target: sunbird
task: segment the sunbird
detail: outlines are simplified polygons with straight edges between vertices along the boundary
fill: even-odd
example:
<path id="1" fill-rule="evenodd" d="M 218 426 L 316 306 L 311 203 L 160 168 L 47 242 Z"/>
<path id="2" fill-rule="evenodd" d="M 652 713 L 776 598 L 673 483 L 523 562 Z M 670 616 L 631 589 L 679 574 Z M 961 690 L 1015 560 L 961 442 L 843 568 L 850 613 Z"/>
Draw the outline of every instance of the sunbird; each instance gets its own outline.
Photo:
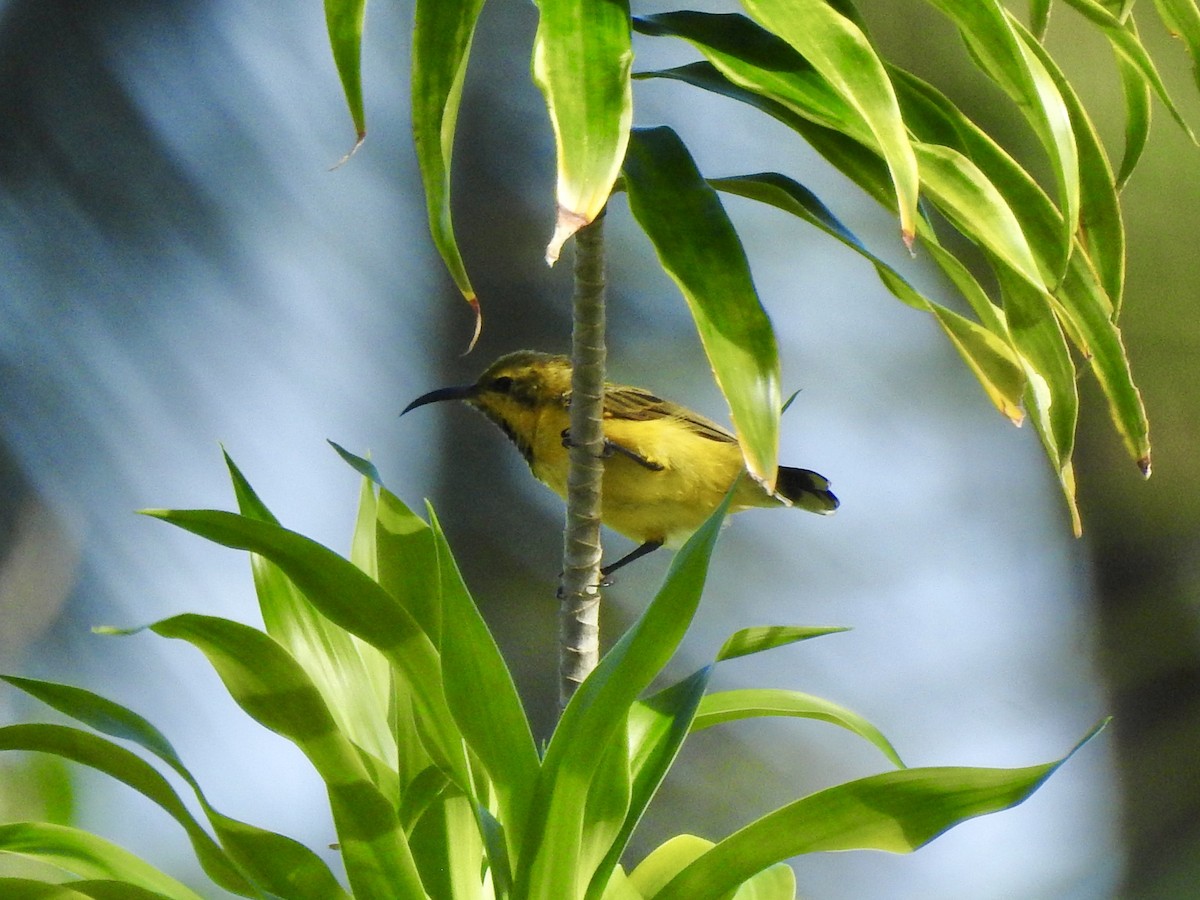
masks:
<path id="1" fill-rule="evenodd" d="M 601 499 L 601 521 L 611 529 L 639 543 L 639 547 L 600 571 L 606 579 L 617 569 L 663 546 L 678 548 L 702 525 L 738 479 L 730 510 L 735 512 L 754 507 L 794 506 L 823 515 L 834 513 L 839 504 L 825 477 L 808 469 L 779 466 L 774 494 L 747 475 L 741 449 L 734 434 L 701 415 L 640 388 L 606 383 L 603 406 L 604 464 Z M 437 401 L 462 400 L 496 424 L 518 448 L 536 477 L 566 499 L 570 440 L 569 425 L 572 367 L 568 357 L 521 349 L 497 359 L 473 384 L 437 389 L 415 398 L 400 414 Z"/>

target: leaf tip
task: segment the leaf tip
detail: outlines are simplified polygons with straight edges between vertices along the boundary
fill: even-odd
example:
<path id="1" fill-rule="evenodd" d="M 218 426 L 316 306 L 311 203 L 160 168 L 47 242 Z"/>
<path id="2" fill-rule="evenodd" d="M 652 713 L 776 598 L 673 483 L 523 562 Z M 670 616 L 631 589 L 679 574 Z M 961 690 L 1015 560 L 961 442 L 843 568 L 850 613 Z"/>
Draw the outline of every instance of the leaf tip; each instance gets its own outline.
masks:
<path id="1" fill-rule="evenodd" d="M 482 315 L 481 306 L 476 295 L 472 294 L 466 295 L 466 299 L 471 308 L 474 313 L 475 318 L 473 334 L 466 349 L 462 355 L 466 356 L 473 350 L 481 334 L 482 326 Z"/>
<path id="2" fill-rule="evenodd" d="M 107 625 L 97 625 L 90 628 L 91 633 L 104 636 L 129 636 L 144 630 L 144 627 L 123 628 Z"/>
<path id="3" fill-rule="evenodd" d="M 330 167 L 329 171 L 334 171 L 340 168 L 350 160 L 356 153 L 365 141 L 366 135 L 366 131 L 363 127 L 356 130 L 356 141 L 352 147 L 337 163 Z"/>
<path id="4" fill-rule="evenodd" d="M 565 242 L 580 229 L 588 224 L 590 220 L 583 215 L 560 205 L 558 209 L 554 233 L 546 249 L 545 258 L 547 265 L 552 267 L 557 261 Z"/>
<path id="5" fill-rule="evenodd" d="M 1139 458 L 1136 463 L 1144 479 L 1150 479 L 1152 472 L 1152 466 L 1149 452 Z"/>

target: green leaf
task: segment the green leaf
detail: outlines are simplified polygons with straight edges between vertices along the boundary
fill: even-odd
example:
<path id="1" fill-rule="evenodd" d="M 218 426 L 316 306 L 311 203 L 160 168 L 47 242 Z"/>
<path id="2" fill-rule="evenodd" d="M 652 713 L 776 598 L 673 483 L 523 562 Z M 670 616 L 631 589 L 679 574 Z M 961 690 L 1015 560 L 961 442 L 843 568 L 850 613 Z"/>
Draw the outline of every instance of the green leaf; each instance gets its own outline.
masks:
<path id="1" fill-rule="evenodd" d="M 347 874 L 356 895 L 405 898 L 424 896 L 424 890 L 393 806 L 373 784 L 352 744 L 338 730 L 329 709 L 303 668 L 275 640 L 255 629 L 221 618 L 184 614 L 155 623 L 149 628 L 161 636 L 188 641 L 206 656 L 236 703 L 259 724 L 288 738 L 304 753 L 325 782 Z"/>
<path id="2" fill-rule="evenodd" d="M 910 245 L 915 237 L 919 186 L 918 165 L 908 138 L 892 86 L 881 61 L 865 36 L 853 22 L 840 14 L 824 0 L 743 0 L 742 4 L 752 17 L 785 40 L 813 65 L 843 101 L 853 109 L 871 131 L 874 146 L 887 162 L 896 194 L 896 202 L 905 243 Z"/>
<path id="3" fill-rule="evenodd" d="M 326 25 L 335 63 L 343 88 L 356 133 L 356 149 L 365 138 L 366 130 L 361 75 L 361 46 L 365 8 L 365 0 L 325 0 Z"/>
<path id="4" fill-rule="evenodd" d="M 596 869 L 597 874 L 589 886 L 587 897 L 605 896 L 610 884 L 608 880 L 618 869 L 617 863 L 625 851 L 636 827 L 677 756 L 708 683 L 712 669 L 710 665 L 643 701 L 633 702 L 628 715 L 628 785 L 622 799 L 626 800 L 623 826 L 611 839 L 608 854 Z M 593 785 L 593 791 L 603 791 L 607 785 L 601 781 Z"/>
<path id="5" fill-rule="evenodd" d="M 1070 247 L 1070 240 L 1078 225 L 1080 212 L 1080 167 L 1068 111 L 1052 79 L 1040 62 L 1026 47 L 1014 31 L 1016 21 L 998 0 L 977 0 L 968 4 L 955 0 L 928 0 L 956 24 L 977 66 L 1010 97 L 1029 123 L 1049 156 L 1054 177 L 1057 183 L 1063 226 L 1062 238 L 1056 243 L 1064 249 Z M 1058 260 L 1050 280 L 1053 284 L 1065 269 L 1066 256 Z"/>
<path id="6" fill-rule="evenodd" d="M 441 622 L 441 591 L 438 556 L 431 527 L 392 493 L 385 489 L 380 492 L 375 525 L 379 584 L 406 610 L 432 643 L 440 642 Z M 414 699 L 405 679 L 395 679 L 393 701 L 393 730 L 399 755 L 398 774 L 401 783 L 406 785 L 434 762 L 421 740 L 414 709 Z"/>
<path id="7" fill-rule="evenodd" d="M 405 679 L 426 747 L 460 784 L 467 781 L 460 736 L 446 707 L 437 652 L 426 634 L 400 602 L 359 569 L 329 549 L 295 532 L 231 513 L 208 510 L 148 510 L 144 512 L 223 545 L 259 553 L 278 565 L 317 609 L 336 624 L 382 651 L 394 668 L 396 677 Z"/>
<path id="8" fill-rule="evenodd" d="M 1011 808 L 1027 799 L 1069 756 L 1044 765 L 1013 769 L 997 769 L 954 767 L 907 769 L 872 776 L 833 787 L 786 805 L 727 837 L 691 863 L 655 895 L 656 900 L 684 900 L 698 896 L 721 896 L 764 868 L 802 853 L 871 848 L 896 853 L 912 852 L 952 827 L 972 817 Z M 1083 739 L 1089 741 L 1099 728 Z"/>
<path id="9" fill-rule="evenodd" d="M 36 822 L 0 823 L 0 852 L 43 862 L 84 878 L 95 879 L 111 879 L 133 888 L 139 888 L 173 900 L 201 900 L 200 895 L 125 849 L 100 837 L 72 827 Z"/>
<path id="10" fill-rule="evenodd" d="M 1110 42 L 1120 61 L 1128 64 L 1132 71 L 1137 73 L 1144 84 L 1154 92 L 1183 131 L 1195 143 L 1196 137 L 1172 98 L 1154 64 L 1151 56 L 1139 39 L 1131 12 L 1128 16 L 1115 16 L 1094 0 L 1064 0 L 1096 26 Z"/>
<path id="11" fill-rule="evenodd" d="M 625 728 L 631 705 L 675 652 L 698 607 L 711 552 L 729 504 L 728 497 L 675 556 L 663 586 L 642 615 L 605 656 L 572 697 L 557 726 L 543 758 L 514 893 L 519 896 L 549 900 L 578 894 L 591 876 L 579 869 L 585 806 L 589 790 L 603 791 L 604 786 L 594 784 L 596 748 L 604 747 Z"/>
<path id="12" fill-rule="evenodd" d="M 1197 85 L 1200 86 L 1200 11 L 1193 0 L 1154 0 L 1162 20 L 1169 30 L 1183 39 L 1193 62 L 1193 72 Z"/>
<path id="13" fill-rule="evenodd" d="M 692 726 L 694 732 L 727 722 L 747 718 L 778 716 L 816 719 L 836 725 L 862 737 L 874 745 L 897 767 L 904 767 L 903 762 L 890 743 L 878 729 L 863 717 L 830 701 L 801 692 L 779 689 L 740 689 L 706 695 L 701 703 Z"/>
<path id="14" fill-rule="evenodd" d="M 82 888 L 76 890 L 76 885 L 51 884 L 31 879 L 0 877 L 0 893 L 8 900 L 92 900 L 92 896 Z M 152 894 L 141 894 L 134 896 L 131 889 L 130 900 L 149 900 L 156 896 Z"/>
<path id="15" fill-rule="evenodd" d="M 1134 63 L 1122 54 L 1114 51 L 1125 103 L 1125 126 L 1124 151 L 1116 180 L 1117 190 L 1123 189 L 1139 162 L 1149 139 L 1151 119 L 1150 87 Z M 1132 14 L 1128 20 L 1128 27 L 1132 30 L 1135 26 Z"/>
<path id="16" fill-rule="evenodd" d="M 1027 384 L 1025 404 L 1060 483 L 1076 535 L 1082 532 L 1075 500 L 1075 485 L 1071 460 L 1078 414 L 1078 396 L 1074 366 L 1065 338 L 1046 295 L 1030 286 L 1026 281 L 1001 268 L 996 271 L 1000 278 L 1005 307 L 1012 336 L 1026 370 Z"/>
<path id="17" fill-rule="evenodd" d="M 486 770 L 497 797 L 500 821 L 504 823 L 510 858 L 515 858 L 520 848 L 538 774 L 540 762 L 532 733 L 512 677 L 492 636 L 462 580 L 439 524 L 430 509 L 432 528 L 442 575 L 442 633 L 441 650 L 442 672 L 447 702 L 465 741 Z"/>
<path id="18" fill-rule="evenodd" d="M 191 814 L 166 779 L 146 761 L 117 744 L 76 728 L 44 724 L 21 724 L 0 728 L 0 750 L 17 750 L 48 753 L 91 767 L 126 784 L 162 808 L 184 828 L 203 870 L 218 885 L 241 896 L 256 897 L 260 895 L 225 852 Z"/>
<path id="19" fill-rule="evenodd" d="M 831 634 L 845 632 L 848 628 L 836 626 L 761 626 L 740 630 L 732 635 L 723 644 L 716 657 L 716 661 L 728 660 L 788 645 L 793 643 Z"/>
<path id="20" fill-rule="evenodd" d="M 210 805 L 200 786 L 165 737 L 148 721 L 130 709 L 84 689 L 67 685 L 10 676 L 0 676 L 5 681 L 61 712 L 107 735 L 133 742 L 166 763 L 193 789 L 223 848 L 249 879 L 265 890 L 279 897 L 318 900 L 346 896 L 324 863 L 309 849 L 295 840 L 225 816 Z"/>
<path id="21" fill-rule="evenodd" d="M 704 180 L 675 132 L 664 127 L 633 130 L 624 169 L 631 212 L 651 241 L 665 270 L 676 281 L 689 305 L 717 381 L 728 402 L 749 472 L 772 489 L 776 474 L 781 400 L 779 362 L 774 332 L 756 292 L 743 247 L 716 194 Z"/>
<path id="22" fill-rule="evenodd" d="M 1052 78 L 1068 110 L 1079 156 L 1081 175 L 1081 214 L 1077 251 L 1084 252 L 1096 271 L 1106 296 L 1103 302 L 1110 312 L 1120 306 L 1125 280 L 1125 237 L 1117 191 L 1108 157 L 1095 128 L 1081 102 L 1065 76 L 1042 46 L 1018 25 L 1014 25 L 1015 30 Z"/>
<path id="23" fill-rule="evenodd" d="M 456 792 L 428 807 L 412 831 L 411 842 L 414 856 L 419 862 L 426 891 L 430 897 L 451 900 L 482 900 L 481 879 L 482 842 L 469 799 Z"/>
<path id="24" fill-rule="evenodd" d="M 1030 24 L 1029 29 L 1039 42 L 1044 40 L 1048 24 L 1051 5 L 1051 0 L 1030 0 L 1030 9 L 1029 16 Z"/>
<path id="25" fill-rule="evenodd" d="M 596 218 L 605 206 L 624 158 L 632 119 L 632 95 L 630 72 L 633 58 L 628 0 L 538 0 L 540 15 L 533 53 L 532 74 L 544 96 L 557 145 L 557 218 L 554 235 L 546 251 L 547 263 L 554 264 L 566 239 Z"/>
<path id="26" fill-rule="evenodd" d="M 391 767 L 396 765 L 396 744 L 387 715 L 390 690 L 390 668 L 383 655 L 319 613 L 281 568 L 261 554 L 251 554 L 251 569 L 266 631 L 300 661 L 320 691 L 338 723 L 340 730 L 359 746 Z M 278 523 L 227 453 L 225 459 L 234 487 L 239 508 L 245 517 L 278 527 Z"/>
<path id="27" fill-rule="evenodd" d="M 1024 383 L 1024 375 L 1007 340 L 1007 331 L 1001 312 L 997 310 L 970 274 L 936 243 L 936 237 L 930 233 L 926 235 L 924 245 L 960 288 L 985 320 L 998 334 L 934 302 L 918 291 L 897 271 L 862 245 L 811 192 L 791 179 L 775 172 L 722 179 L 710 179 L 710 184 L 720 190 L 759 201 L 788 212 L 814 225 L 871 261 L 884 285 L 901 301 L 914 308 L 931 313 L 998 409 L 1017 425 L 1025 416 L 1020 406 Z"/>
<path id="28" fill-rule="evenodd" d="M 714 846 L 714 842 L 684 833 L 670 839 L 650 853 L 629 876 L 630 883 L 642 896 L 654 897 L 684 868 L 707 853 Z M 795 875 L 787 864 L 776 864 L 754 875 L 740 885 L 730 896 L 730 900 L 794 900 L 796 893 Z"/>
<path id="29" fill-rule="evenodd" d="M 927 189 L 939 208 L 960 231 L 989 250 L 996 257 L 1036 288 L 1047 290 L 1032 249 L 1017 217 L 1004 198 L 992 183 L 971 160 L 953 148 L 935 144 L 917 143 L 915 148 Z"/>
<path id="30" fill-rule="evenodd" d="M 348 465 L 369 481 L 380 487 L 385 487 L 381 476 L 375 465 L 368 459 L 358 456 L 347 450 L 332 440 L 328 440 L 329 444 Z"/>
<path id="31" fill-rule="evenodd" d="M 1066 279 L 1056 297 L 1061 301 L 1061 313 L 1078 336 L 1107 401 L 1114 425 L 1124 442 L 1128 453 L 1144 476 L 1148 477 L 1151 470 L 1151 450 L 1148 419 L 1140 393 L 1134 383 L 1120 330 L 1102 304 L 1103 295 L 1094 273 L 1084 262 L 1073 260 Z"/>
<path id="32" fill-rule="evenodd" d="M 480 309 L 455 237 L 451 211 L 451 165 L 456 124 L 472 38 L 483 0 L 416 0 L 413 36 L 410 98 L 414 142 L 426 198 L 428 220 L 434 242 L 457 286 L 476 314 L 475 332 L 471 343 L 473 347 L 481 328 Z"/>

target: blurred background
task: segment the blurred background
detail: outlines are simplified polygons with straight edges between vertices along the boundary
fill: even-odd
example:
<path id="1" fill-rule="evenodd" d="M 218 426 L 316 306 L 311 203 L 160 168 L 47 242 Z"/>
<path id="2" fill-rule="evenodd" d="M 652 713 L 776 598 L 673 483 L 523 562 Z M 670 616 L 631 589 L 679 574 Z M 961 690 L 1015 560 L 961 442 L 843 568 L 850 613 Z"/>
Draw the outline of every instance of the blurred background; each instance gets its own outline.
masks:
<path id="1" fill-rule="evenodd" d="M 317 5 L 244 4 L 225 0 L 0 0 L 0 671 L 86 685 L 149 716 L 174 744 L 220 810 L 324 848 L 333 838 L 322 789 L 298 752 L 239 713 L 195 650 L 148 635 L 98 637 L 92 625 L 138 626 L 185 610 L 259 622 L 246 558 L 133 514 L 140 507 L 231 507 L 222 444 L 286 525 L 346 551 L 359 482 L 325 442 L 372 454 L 390 487 L 412 506 L 431 497 L 542 736 L 552 727 L 556 690 L 555 597 L 563 509 L 486 420 L 447 404 L 398 420 L 403 404 L 429 388 L 470 381 L 497 355 L 523 346 L 561 352 L 569 346 L 569 258 L 551 271 L 540 260 L 552 227 L 553 144 L 527 62 L 537 14 L 533 4 L 488 4 L 475 43 L 455 159 L 457 227 L 486 318 L 480 347 L 463 357 L 473 321 L 431 248 L 407 123 L 408 2 L 370 7 L 364 69 L 370 138 L 353 160 L 331 171 L 353 140 Z M 1023 766 L 1059 758 L 1104 715 L 1116 720 L 1019 809 L 964 824 L 910 857 L 865 853 L 809 856 L 794 862 L 802 896 L 817 898 L 1170 898 L 1191 896 L 1200 874 L 1200 514 L 1196 501 L 1198 282 L 1194 243 L 1200 212 L 1200 152 L 1161 114 L 1144 164 L 1125 191 L 1130 263 L 1123 331 L 1152 420 L 1156 474 L 1144 484 L 1113 433 L 1100 397 L 1087 377 L 1077 465 L 1085 538 L 1075 541 L 1035 434 L 1001 419 L 930 320 L 891 299 L 865 262 L 791 218 L 728 199 L 780 338 L 785 391 L 802 390 L 784 421 L 782 460 L 826 473 L 844 504 L 832 520 L 774 511 L 741 515 L 722 538 L 697 626 L 672 669 L 678 676 L 706 663 L 732 630 L 767 623 L 853 625 L 853 631 L 721 667 L 718 685 L 783 686 L 826 696 L 868 716 L 911 765 Z M 760 722 L 709 730 L 692 742 L 645 825 L 635 857 L 680 830 L 716 839 L 780 802 L 887 767 L 872 747 L 818 723 Z M 733 103 L 653 80 L 636 86 L 636 124 L 675 126 L 708 176 L 778 169 L 807 184 L 864 242 L 935 293 L 942 287 L 922 251 L 909 260 L 893 222 L 784 129 Z M 685 307 L 617 198 L 610 213 L 610 378 L 642 385 L 727 422 Z M 39 759 L 0 757 L 0 821 L 64 814 L 198 884 L 183 832 L 157 808 L 122 786 Z M 1025 160 L 1037 151 L 1019 116 L 969 65 L 955 34 L 921 2 L 860 2 L 886 57 L 935 81 Z M 1118 157 L 1122 132 L 1120 91 L 1105 43 L 1057 5 L 1049 39 Z M 603 616 L 608 641 L 647 603 L 670 561 L 664 551 L 623 572 Z M 1198 105 L 1184 51 L 1146 9 L 1142 32 L 1193 123 Z M 684 44 L 640 39 L 636 68 L 644 71 L 695 59 Z M 0 723 L 54 718 L 7 687 L 0 691 Z M 630 548 L 612 536 L 609 558 Z"/>

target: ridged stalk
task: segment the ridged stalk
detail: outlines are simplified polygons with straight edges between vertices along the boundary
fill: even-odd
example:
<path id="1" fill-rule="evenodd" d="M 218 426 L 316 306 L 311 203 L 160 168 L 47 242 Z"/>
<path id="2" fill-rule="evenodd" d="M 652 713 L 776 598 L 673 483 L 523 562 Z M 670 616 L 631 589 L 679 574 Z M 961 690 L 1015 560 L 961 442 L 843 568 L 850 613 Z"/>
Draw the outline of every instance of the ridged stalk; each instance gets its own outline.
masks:
<path id="1" fill-rule="evenodd" d="M 600 519 L 604 440 L 602 425 L 603 391 L 605 376 L 605 290 L 603 214 L 575 235 L 572 355 L 572 398 L 570 406 L 570 430 L 571 442 L 563 571 L 560 593 L 560 710 L 566 706 L 577 687 L 596 666 L 599 658 L 600 564 L 601 558 Z"/>

